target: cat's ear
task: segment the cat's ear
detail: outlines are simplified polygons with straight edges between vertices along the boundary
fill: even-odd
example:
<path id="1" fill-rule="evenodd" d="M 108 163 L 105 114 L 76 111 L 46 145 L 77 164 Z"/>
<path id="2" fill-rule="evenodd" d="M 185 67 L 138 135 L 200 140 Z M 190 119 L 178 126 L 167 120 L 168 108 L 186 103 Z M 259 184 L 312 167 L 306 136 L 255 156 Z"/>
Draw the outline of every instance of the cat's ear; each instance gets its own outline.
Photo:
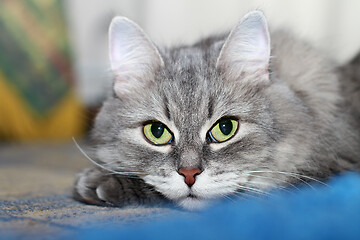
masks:
<path id="1" fill-rule="evenodd" d="M 268 72 L 270 56 L 270 38 L 266 20 L 262 12 L 258 11 L 252 11 L 243 18 L 231 32 L 223 46 L 217 61 L 217 68 L 236 78 L 248 73 L 253 74 L 257 74 L 264 75 L 257 78 L 257 81 L 268 81 L 269 79 Z"/>
<path id="2" fill-rule="evenodd" d="M 131 93 L 137 89 L 146 88 L 154 79 L 154 75 L 157 70 L 163 66 L 163 61 L 157 49 L 139 26 L 130 20 L 124 17 L 115 17 L 110 24 L 109 33 L 109 41 L 110 61 L 112 70 L 115 76 L 114 85 L 114 92 L 120 97 Z"/>

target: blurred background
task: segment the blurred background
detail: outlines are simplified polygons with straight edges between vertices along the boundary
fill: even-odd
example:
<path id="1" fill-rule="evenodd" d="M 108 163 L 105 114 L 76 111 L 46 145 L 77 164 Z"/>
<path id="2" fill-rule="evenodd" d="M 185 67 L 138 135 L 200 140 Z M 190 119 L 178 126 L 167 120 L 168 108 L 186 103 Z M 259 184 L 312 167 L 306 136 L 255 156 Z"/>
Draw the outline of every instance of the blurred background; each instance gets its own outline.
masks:
<path id="1" fill-rule="evenodd" d="M 107 32 L 111 19 L 117 15 L 126 16 L 139 24 L 156 44 L 168 46 L 181 43 L 191 43 L 208 34 L 230 30 L 243 15 L 250 10 L 262 9 L 267 17 L 271 29 L 284 28 L 290 30 L 300 37 L 307 40 L 337 63 L 342 64 L 350 60 L 360 49 L 360 1 L 354 0 L 304 0 L 300 1 L 292 0 L 225 0 L 83 0 L 0 0 L 0 141 L 4 142 L 62 140 L 69 140 L 72 136 L 79 137 L 86 133 L 97 110 L 105 96 L 111 82 L 107 47 Z"/>

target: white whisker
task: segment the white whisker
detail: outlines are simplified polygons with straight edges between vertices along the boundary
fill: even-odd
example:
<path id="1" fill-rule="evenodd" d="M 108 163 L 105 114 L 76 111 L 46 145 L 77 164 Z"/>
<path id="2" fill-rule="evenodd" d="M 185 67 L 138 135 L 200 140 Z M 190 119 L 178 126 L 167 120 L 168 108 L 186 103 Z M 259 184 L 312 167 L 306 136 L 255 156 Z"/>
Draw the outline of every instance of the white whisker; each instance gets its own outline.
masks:
<path id="1" fill-rule="evenodd" d="M 262 196 L 257 193 L 253 193 L 248 191 L 245 192 L 235 192 L 234 195 L 238 196 L 236 197 L 241 197 L 246 200 L 250 198 L 254 198 L 258 199 Z"/>
<path id="2" fill-rule="evenodd" d="M 263 176 L 251 174 L 246 173 L 246 175 L 260 178 L 270 179 L 274 180 L 279 181 L 279 179 L 268 176 Z M 301 190 L 293 184 L 284 180 L 282 181 L 285 185 L 286 184 L 297 190 Z M 280 186 L 281 185 L 276 185 L 275 188 L 277 187 L 278 189 Z M 287 187 L 282 186 L 283 189 L 284 187 L 284 189 Z M 264 185 L 267 183 L 263 183 Z M 250 183 L 253 182 L 252 180 Z"/>
<path id="3" fill-rule="evenodd" d="M 246 191 L 262 195 L 270 195 L 270 194 L 262 190 L 255 188 L 245 186 L 238 184 L 237 187 L 241 190 L 246 190 Z"/>
<path id="4" fill-rule="evenodd" d="M 221 198 L 222 197 L 233 202 L 235 202 L 234 199 L 232 199 L 229 195 L 225 194 L 221 194 Z"/>
<path id="5" fill-rule="evenodd" d="M 284 186 L 278 185 L 274 185 L 276 186 L 272 186 L 272 189 L 274 189 L 285 192 L 290 193 L 292 193 L 292 191 L 288 188 Z M 250 186 L 255 187 L 257 186 L 255 185 L 266 185 L 268 184 L 263 182 L 257 181 L 252 181 L 246 184 L 250 184 Z"/>
<path id="6" fill-rule="evenodd" d="M 303 178 L 308 179 L 321 184 L 328 187 L 330 186 L 321 181 L 311 177 L 304 175 L 296 173 L 290 172 L 275 171 L 267 170 L 258 170 L 254 171 L 250 171 L 246 173 L 270 173 L 277 174 L 275 173 L 291 176 L 301 181 L 309 186 L 314 189 L 314 187 L 304 180 L 300 178 Z"/>
<path id="7" fill-rule="evenodd" d="M 128 175 L 140 174 L 142 173 L 137 172 L 133 172 L 123 171 L 119 172 L 114 170 L 110 168 L 108 168 L 94 160 L 88 156 L 85 152 L 79 145 L 75 139 L 74 137 L 72 138 L 76 146 L 83 155 L 91 162 L 95 165 L 101 168 L 110 172 L 109 174 L 112 175 L 110 174 L 126 175 L 127 177 L 131 177 Z"/>

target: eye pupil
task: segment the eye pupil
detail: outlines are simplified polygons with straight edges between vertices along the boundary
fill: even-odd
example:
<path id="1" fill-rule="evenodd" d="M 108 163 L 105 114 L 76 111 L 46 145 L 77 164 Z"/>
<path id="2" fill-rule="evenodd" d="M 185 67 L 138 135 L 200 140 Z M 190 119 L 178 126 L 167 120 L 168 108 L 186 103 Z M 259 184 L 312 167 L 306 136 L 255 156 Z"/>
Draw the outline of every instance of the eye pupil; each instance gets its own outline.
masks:
<path id="1" fill-rule="evenodd" d="M 230 119 L 221 119 L 219 123 L 219 127 L 221 131 L 224 135 L 228 135 L 232 132 L 233 126 L 233 125 Z"/>
<path id="2" fill-rule="evenodd" d="M 164 125 L 160 123 L 156 122 L 154 122 L 153 124 L 152 122 L 151 131 L 154 137 L 159 138 L 163 135 L 164 131 Z"/>

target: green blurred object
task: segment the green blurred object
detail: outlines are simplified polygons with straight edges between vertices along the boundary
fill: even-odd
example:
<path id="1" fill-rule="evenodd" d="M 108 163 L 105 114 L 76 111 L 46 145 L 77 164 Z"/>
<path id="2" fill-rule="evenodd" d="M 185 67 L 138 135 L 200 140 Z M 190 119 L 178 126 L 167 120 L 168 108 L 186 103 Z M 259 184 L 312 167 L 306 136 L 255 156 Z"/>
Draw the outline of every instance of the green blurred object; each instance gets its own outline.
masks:
<path id="1" fill-rule="evenodd" d="M 82 128 L 80 123 L 82 107 L 73 93 L 74 80 L 68 39 L 63 8 L 61 0 L 2 0 L 0 4 L 0 109 L 0 134 L 11 139 L 54 138 L 61 138 L 73 135 L 78 135 Z"/>

